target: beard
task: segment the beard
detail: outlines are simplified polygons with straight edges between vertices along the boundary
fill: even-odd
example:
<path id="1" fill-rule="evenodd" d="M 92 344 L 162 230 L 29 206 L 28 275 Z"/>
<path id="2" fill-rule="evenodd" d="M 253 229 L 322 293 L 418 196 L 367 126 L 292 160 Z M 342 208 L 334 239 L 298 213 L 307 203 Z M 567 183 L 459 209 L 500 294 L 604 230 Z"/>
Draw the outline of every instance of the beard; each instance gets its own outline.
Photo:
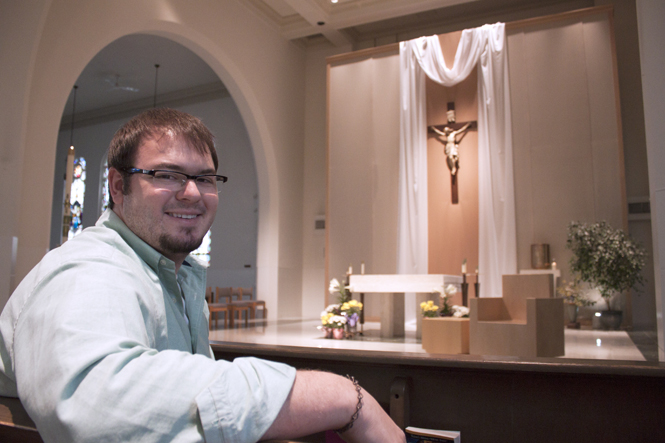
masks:
<path id="1" fill-rule="evenodd" d="M 193 236 L 190 230 L 187 234 L 186 238 L 177 238 L 165 233 L 161 234 L 158 239 L 160 249 L 163 253 L 182 254 L 188 254 L 198 248 L 202 243 L 203 237 L 198 238 Z"/>

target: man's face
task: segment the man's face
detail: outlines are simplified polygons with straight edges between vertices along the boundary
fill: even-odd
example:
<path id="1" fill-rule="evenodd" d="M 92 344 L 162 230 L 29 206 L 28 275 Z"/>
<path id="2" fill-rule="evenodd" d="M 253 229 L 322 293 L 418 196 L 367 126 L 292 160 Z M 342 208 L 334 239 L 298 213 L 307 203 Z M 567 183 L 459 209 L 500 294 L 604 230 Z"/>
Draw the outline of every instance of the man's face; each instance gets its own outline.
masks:
<path id="1" fill-rule="evenodd" d="M 136 173 L 129 177 L 130 183 L 129 193 L 125 196 L 117 190 L 122 188 L 116 173 L 116 180 L 110 180 L 111 186 L 115 186 L 112 196 L 116 204 L 114 210 L 134 233 L 155 249 L 179 265 L 189 252 L 197 248 L 213 222 L 218 204 L 218 194 L 201 194 L 193 180 L 188 180 L 185 187 L 177 192 L 159 188 L 154 184 L 151 176 Z M 158 169 L 182 172 L 190 175 L 215 174 L 214 164 L 210 155 L 201 155 L 182 137 L 174 137 L 167 133 L 156 138 L 148 138 L 139 146 L 133 167 L 144 169 Z"/>

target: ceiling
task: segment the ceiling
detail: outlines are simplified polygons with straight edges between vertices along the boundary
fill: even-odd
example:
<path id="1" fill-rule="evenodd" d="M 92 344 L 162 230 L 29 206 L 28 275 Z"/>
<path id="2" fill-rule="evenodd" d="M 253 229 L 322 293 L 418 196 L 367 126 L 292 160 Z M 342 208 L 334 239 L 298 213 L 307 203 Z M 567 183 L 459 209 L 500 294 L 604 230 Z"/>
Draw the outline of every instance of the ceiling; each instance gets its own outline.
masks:
<path id="1" fill-rule="evenodd" d="M 593 0 L 339 0 L 335 5 L 329 0 L 239 0 L 241 4 L 288 39 L 303 47 L 316 45 L 339 46 L 349 45 L 354 49 L 405 40 L 421 35 L 446 32 L 479 25 L 507 14 L 511 17 L 532 14 L 534 9 L 552 7 L 569 9 L 585 2 L 593 4 Z M 153 105 L 157 72 L 157 103 L 167 103 L 172 106 L 203 95 L 210 97 L 228 94 L 217 76 L 205 62 L 185 47 L 168 39 L 151 35 L 136 34 L 123 37 L 113 42 L 97 54 L 84 69 L 77 81 L 76 106 L 76 126 L 116 117 L 131 115 Z M 62 128 L 70 128 L 73 106 L 73 90 L 63 113 Z M 155 64 L 161 65 L 156 71 Z"/>
<path id="2" fill-rule="evenodd" d="M 246 4 L 251 6 L 253 10 L 279 29 L 282 35 L 289 39 L 296 39 L 322 35 L 334 45 L 339 46 L 354 42 L 353 34 L 344 30 L 353 27 L 427 11 L 449 7 L 454 5 L 473 2 L 475 0 L 338 0 L 336 4 L 329 0 L 246 0 Z"/>

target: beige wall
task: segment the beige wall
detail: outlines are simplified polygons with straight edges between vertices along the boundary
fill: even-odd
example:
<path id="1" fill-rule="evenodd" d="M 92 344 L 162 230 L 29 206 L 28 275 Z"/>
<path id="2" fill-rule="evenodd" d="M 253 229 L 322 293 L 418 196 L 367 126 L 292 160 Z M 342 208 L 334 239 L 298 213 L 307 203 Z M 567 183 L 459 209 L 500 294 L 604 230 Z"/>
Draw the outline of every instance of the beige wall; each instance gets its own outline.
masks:
<path id="1" fill-rule="evenodd" d="M 327 236 L 327 253 L 329 278 L 343 279 L 350 263 L 356 273 L 360 272 L 361 263 L 365 261 L 367 274 L 395 274 L 397 264 L 397 220 L 399 129 L 398 99 L 399 93 L 399 57 L 394 52 L 357 60 L 353 63 L 332 64 L 330 69 L 329 122 Z M 368 295 L 365 300 L 367 316 L 374 317 L 380 315 L 378 295 Z"/>
<path id="2" fill-rule="evenodd" d="M 254 151 L 259 184 L 259 233 L 257 279 L 258 292 L 268 303 L 269 310 L 282 317 L 294 309 L 299 315 L 301 307 L 302 235 L 302 188 L 304 117 L 304 51 L 284 39 L 252 14 L 239 2 L 231 0 L 200 3 L 194 9 L 189 2 L 168 0 L 96 2 L 55 0 L 51 2 L 14 2 L 4 0 L 2 4 L 3 21 L 21 19 L 18 26 L 1 26 L 0 33 L 1 42 L 20 42 L 17 49 L 3 54 L 0 82 L 11 91 L 2 103 L 2 112 L 9 115 L 1 121 L 13 123 L 3 131 L 1 167 L 14 172 L 3 176 L 4 189 L 12 189 L 13 194 L 3 200 L 4 214 L 16 214 L 16 220 L 1 225 L 3 247 L 12 236 L 18 237 L 17 278 L 22 278 L 47 251 L 56 139 L 63 108 L 72 85 L 84 67 L 97 52 L 113 40 L 134 32 L 152 33 L 173 39 L 192 50 L 211 66 L 229 90 L 245 122 Z M 3 274 L 0 284 L 5 298 L 9 291 L 9 275 Z M 12 251 L 3 248 L 0 254 L 5 264 Z M 278 304 L 277 293 L 282 294 Z"/>
<path id="3" fill-rule="evenodd" d="M 318 218 L 325 218 L 326 209 L 327 169 L 326 147 L 327 139 L 326 110 L 327 73 L 326 57 L 350 51 L 350 46 L 335 48 L 325 46 L 312 48 L 307 51 L 306 76 L 306 96 L 304 169 L 303 178 L 305 185 L 303 192 L 303 261 L 302 284 L 302 318 L 317 318 L 325 304 L 325 298 L 328 288 L 325 275 L 325 229 L 315 230 L 314 222 Z"/>
<path id="4" fill-rule="evenodd" d="M 597 14 L 507 30 L 513 123 L 518 265 L 520 269 L 530 269 L 530 247 L 532 243 L 548 243 L 567 279 L 570 254 L 565 248 L 567 224 L 572 220 L 591 221 L 606 220 L 618 228 L 626 227 L 623 155 L 619 128 L 609 16 L 606 11 Z M 390 200 L 381 201 L 384 219 L 380 225 L 376 223 L 375 208 L 379 207 L 380 197 L 396 191 L 384 184 L 377 187 L 375 166 L 381 157 L 394 157 L 384 161 L 398 163 L 398 137 L 377 143 L 376 134 L 387 135 L 399 121 L 398 103 L 380 101 L 375 91 L 382 90 L 381 100 L 389 93 L 388 88 L 399 90 L 398 78 L 392 79 L 385 69 L 376 69 L 372 57 L 331 64 L 329 172 L 329 268 L 332 277 L 342 275 L 350 261 L 355 267 L 362 258 L 367 262 L 375 245 L 381 245 L 381 257 L 390 252 L 397 235 L 396 225 L 389 225 Z M 430 272 L 459 273 L 462 259 L 470 259 L 468 271 L 473 272 L 477 258 L 478 235 L 477 188 L 461 178 L 477 178 L 477 133 L 473 130 L 460 145 L 460 204 L 450 205 L 450 188 L 447 168 L 440 143 L 432 136 L 429 140 L 429 242 Z M 452 98 L 460 102 L 459 121 L 478 119 L 474 104 L 476 83 L 472 79 L 451 89 L 428 85 L 428 125 L 445 123 L 445 103 Z M 451 60 L 459 35 L 442 38 L 447 57 Z M 370 260 L 369 273 L 391 273 L 391 266 L 378 267 Z M 397 65 L 399 57 L 390 56 Z"/>
<path id="5" fill-rule="evenodd" d="M 623 155 L 619 134 L 610 31 L 607 13 L 583 19 L 543 24 L 508 31 L 513 126 L 518 254 L 518 269 L 531 269 L 530 244 L 549 243 L 551 257 L 556 259 L 565 279 L 569 279 L 568 264 L 571 254 L 565 247 L 568 223 L 573 220 L 588 222 L 605 220 L 617 228 L 626 227 Z"/>

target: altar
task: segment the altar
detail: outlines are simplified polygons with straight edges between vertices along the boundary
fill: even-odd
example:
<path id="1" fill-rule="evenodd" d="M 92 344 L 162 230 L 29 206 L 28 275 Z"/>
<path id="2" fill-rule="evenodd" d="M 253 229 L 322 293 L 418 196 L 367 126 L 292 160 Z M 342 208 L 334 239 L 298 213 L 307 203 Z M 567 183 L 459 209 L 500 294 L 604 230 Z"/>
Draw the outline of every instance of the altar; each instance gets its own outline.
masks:
<path id="1" fill-rule="evenodd" d="M 385 294 L 381 302 L 381 314 L 380 319 L 381 327 L 380 334 L 382 338 L 403 337 L 405 333 L 405 311 L 404 307 L 405 293 L 416 293 L 416 325 L 417 329 L 416 336 L 420 336 L 422 321 L 419 304 L 443 289 L 450 284 L 454 284 L 459 290 L 463 277 L 455 275 L 433 274 L 378 275 L 350 275 L 349 288 L 352 293 L 381 293 Z"/>

